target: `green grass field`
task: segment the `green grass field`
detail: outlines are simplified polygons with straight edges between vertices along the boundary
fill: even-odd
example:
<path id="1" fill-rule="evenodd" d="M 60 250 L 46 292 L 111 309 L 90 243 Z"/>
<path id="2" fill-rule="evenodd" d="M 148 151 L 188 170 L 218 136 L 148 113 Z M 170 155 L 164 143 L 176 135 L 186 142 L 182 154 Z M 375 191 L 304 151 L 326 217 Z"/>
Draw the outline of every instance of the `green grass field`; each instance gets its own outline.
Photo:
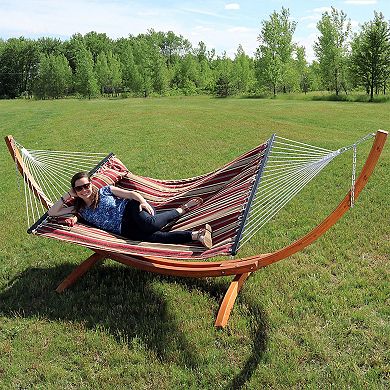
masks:
<path id="1" fill-rule="evenodd" d="M 4 142 L 0 156 L 2 183 L 0 190 L 0 389 L 286 389 L 295 388 L 376 389 L 387 388 L 390 378 L 389 231 L 390 147 L 386 146 L 376 170 L 356 204 L 339 223 L 311 246 L 290 258 L 256 272 L 247 281 L 235 305 L 227 329 L 215 330 L 213 325 L 219 302 L 231 279 L 185 279 L 159 276 L 127 268 L 110 261 L 90 272 L 61 296 L 54 291 L 58 283 L 91 252 L 73 245 L 27 235 L 22 187 Z M 253 99 L 215 99 L 207 97 L 176 97 L 168 98 L 108 100 L 0 101 L 0 129 L 3 136 L 10 134 L 30 149 L 45 149 L 114 152 L 135 173 L 162 178 L 181 178 L 201 174 L 216 168 L 265 140 L 274 132 L 284 137 L 332 149 L 338 149 L 377 129 L 390 130 L 389 104 Z M 307 232 L 333 210 L 349 189 L 351 177 L 352 154 L 345 154 L 337 159 L 242 250 L 241 256 L 265 253 L 283 246 Z M 362 166 L 370 147 L 370 142 L 358 149 L 358 168 Z"/>

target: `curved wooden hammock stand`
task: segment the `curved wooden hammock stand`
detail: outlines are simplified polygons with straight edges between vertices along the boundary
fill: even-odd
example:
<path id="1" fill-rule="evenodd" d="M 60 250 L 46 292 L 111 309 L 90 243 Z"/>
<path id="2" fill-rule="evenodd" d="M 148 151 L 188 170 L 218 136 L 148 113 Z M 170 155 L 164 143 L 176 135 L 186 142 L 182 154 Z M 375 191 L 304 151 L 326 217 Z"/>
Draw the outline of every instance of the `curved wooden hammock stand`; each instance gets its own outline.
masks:
<path id="1" fill-rule="evenodd" d="M 342 217 L 350 207 L 350 190 L 335 210 L 309 233 L 287 246 L 272 253 L 261 254 L 251 257 L 212 262 L 192 261 L 183 261 L 147 256 L 138 256 L 108 252 L 89 248 L 95 252 L 71 272 L 55 290 L 60 293 L 77 281 L 83 275 L 94 266 L 101 263 L 106 258 L 146 271 L 167 275 L 185 277 L 215 277 L 235 275 L 220 305 L 215 323 L 216 327 L 225 327 L 238 294 L 244 283 L 251 273 L 261 268 L 288 257 L 305 248 L 321 236 Z M 354 198 L 357 199 L 360 193 L 365 186 L 376 165 L 387 138 L 388 132 L 378 129 L 370 152 L 359 176 L 355 183 Z M 38 189 L 32 176 L 27 172 L 23 172 L 21 155 L 14 146 L 12 136 L 6 136 L 5 140 L 9 150 L 20 172 L 37 197 L 45 207 L 49 206 L 47 199 Z"/>

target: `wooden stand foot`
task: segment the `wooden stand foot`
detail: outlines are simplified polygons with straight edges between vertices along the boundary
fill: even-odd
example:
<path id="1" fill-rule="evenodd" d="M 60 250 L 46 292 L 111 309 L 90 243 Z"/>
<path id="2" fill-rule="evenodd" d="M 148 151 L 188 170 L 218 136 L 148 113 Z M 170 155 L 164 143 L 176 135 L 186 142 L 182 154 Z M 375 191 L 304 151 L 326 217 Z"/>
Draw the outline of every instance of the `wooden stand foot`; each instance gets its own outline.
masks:
<path id="1" fill-rule="evenodd" d="M 74 283 L 90 269 L 94 266 L 101 263 L 105 257 L 103 254 L 95 253 L 92 255 L 73 270 L 61 283 L 57 288 L 55 292 L 62 293 L 65 289 L 69 287 Z"/>
<path id="2" fill-rule="evenodd" d="M 235 277 L 231 283 L 224 297 L 219 309 L 215 323 L 215 327 L 220 327 L 222 328 L 226 326 L 232 309 L 238 294 L 244 283 L 249 276 L 251 274 L 249 273 L 245 273 L 237 275 Z"/>

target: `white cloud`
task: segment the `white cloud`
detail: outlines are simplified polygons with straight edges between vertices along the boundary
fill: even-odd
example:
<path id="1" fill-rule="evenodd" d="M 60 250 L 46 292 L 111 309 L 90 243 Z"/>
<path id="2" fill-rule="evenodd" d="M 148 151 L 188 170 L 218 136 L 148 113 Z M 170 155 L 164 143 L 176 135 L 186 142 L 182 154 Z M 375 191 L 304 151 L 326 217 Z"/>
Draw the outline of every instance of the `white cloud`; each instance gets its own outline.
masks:
<path id="1" fill-rule="evenodd" d="M 240 9 L 240 5 L 237 3 L 228 3 L 230 4 L 226 4 L 225 7 L 226 10 L 236 10 Z"/>
<path id="2" fill-rule="evenodd" d="M 229 19 L 233 19 L 229 16 L 220 14 L 201 9 L 189 8 L 182 8 L 180 11 L 187 13 L 192 13 L 207 16 L 218 18 Z"/>
<path id="3" fill-rule="evenodd" d="M 344 2 L 345 4 L 358 5 L 370 5 L 377 4 L 377 0 L 345 0 Z"/>
<path id="4" fill-rule="evenodd" d="M 360 23 L 359 22 L 355 20 L 351 20 L 351 27 L 352 31 L 357 31 L 359 29 L 360 25 Z"/>
<path id="5" fill-rule="evenodd" d="M 216 48 L 216 55 L 220 55 L 225 51 L 227 56 L 234 59 L 238 46 L 241 44 L 246 54 L 253 56 L 255 51 L 258 46 L 257 38 L 259 31 L 255 28 L 249 28 L 238 26 L 233 26 L 229 27 L 223 26 L 214 26 L 209 29 L 202 25 L 198 25 L 196 29 L 191 29 L 185 36 L 192 42 L 198 43 L 201 39 L 205 43 L 208 49 Z M 203 29 L 207 29 L 204 32 Z"/>
<path id="6" fill-rule="evenodd" d="M 299 20 L 299 21 L 312 20 L 319 20 L 320 16 L 317 14 L 312 14 L 314 15 L 309 15 L 301 17 Z"/>
<path id="7" fill-rule="evenodd" d="M 318 8 L 317 8 L 306 11 L 310 15 L 303 16 L 298 20 L 301 21 L 310 21 L 312 22 L 306 25 L 307 29 L 312 29 L 316 28 L 317 24 L 317 23 L 321 18 L 323 13 L 327 12 L 331 13 L 331 7 L 320 7 Z"/>
<path id="8" fill-rule="evenodd" d="M 314 60 L 316 59 L 315 54 L 313 47 L 313 46 L 316 41 L 318 37 L 318 33 L 312 33 L 305 37 L 299 37 L 295 39 L 296 43 L 300 45 L 305 47 L 305 52 L 307 61 L 310 63 Z"/>
<path id="9" fill-rule="evenodd" d="M 233 33 L 247 33 L 253 31 L 255 34 L 257 31 L 256 29 L 252 29 L 247 27 L 233 27 L 231 28 L 230 28 L 226 31 Z"/>
<path id="10" fill-rule="evenodd" d="M 331 12 L 332 8 L 330 7 L 318 7 L 320 8 L 316 8 L 312 10 L 315 13 L 322 13 L 320 14 L 327 12 Z"/>
<path id="11" fill-rule="evenodd" d="M 204 33 L 209 33 L 214 31 L 215 30 L 211 28 L 206 26 L 198 25 L 193 28 L 192 33 L 194 35 L 200 35 Z"/>

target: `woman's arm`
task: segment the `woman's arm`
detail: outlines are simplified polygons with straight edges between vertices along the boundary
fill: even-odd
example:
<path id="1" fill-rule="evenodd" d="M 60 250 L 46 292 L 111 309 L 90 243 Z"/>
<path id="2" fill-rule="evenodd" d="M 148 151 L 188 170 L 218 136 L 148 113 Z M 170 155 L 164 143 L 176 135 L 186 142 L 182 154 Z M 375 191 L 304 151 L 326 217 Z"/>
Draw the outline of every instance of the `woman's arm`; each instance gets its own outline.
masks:
<path id="1" fill-rule="evenodd" d="M 74 214 L 74 207 L 72 206 L 68 206 L 64 203 L 73 197 L 70 192 L 65 193 L 58 201 L 56 201 L 48 211 L 48 215 L 51 216 L 60 216 L 68 214 Z"/>
<path id="2" fill-rule="evenodd" d="M 110 186 L 111 191 L 115 196 L 126 199 L 130 199 L 138 201 L 140 204 L 139 208 L 140 210 L 144 209 L 149 213 L 154 216 L 154 210 L 152 207 L 145 199 L 141 194 L 135 191 L 131 191 L 119 188 L 114 186 Z"/>

